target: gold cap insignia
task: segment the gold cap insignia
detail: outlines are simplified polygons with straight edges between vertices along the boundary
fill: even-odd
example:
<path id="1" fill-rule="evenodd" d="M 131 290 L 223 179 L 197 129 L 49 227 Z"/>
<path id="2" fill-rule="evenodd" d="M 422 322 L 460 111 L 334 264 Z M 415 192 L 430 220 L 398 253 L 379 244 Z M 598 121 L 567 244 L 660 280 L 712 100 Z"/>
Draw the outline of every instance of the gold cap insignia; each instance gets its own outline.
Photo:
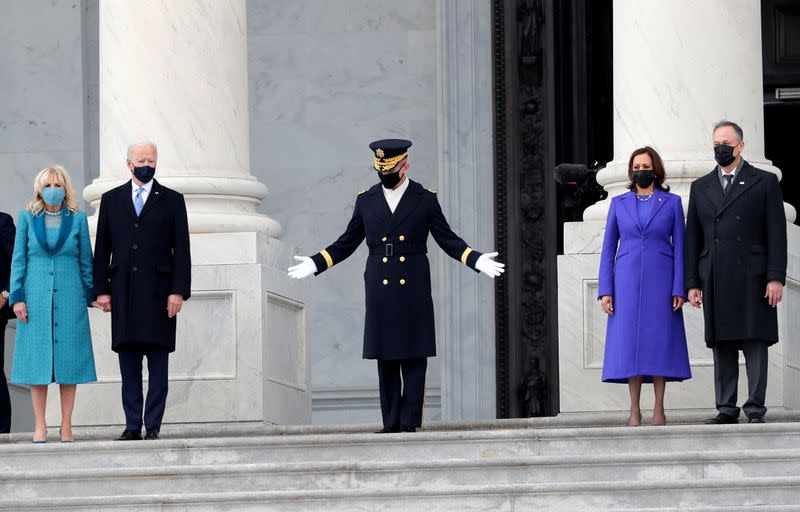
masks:
<path id="1" fill-rule="evenodd" d="M 376 151 L 376 156 L 380 158 L 383 158 L 385 153 L 384 153 L 383 149 L 379 148 Z"/>

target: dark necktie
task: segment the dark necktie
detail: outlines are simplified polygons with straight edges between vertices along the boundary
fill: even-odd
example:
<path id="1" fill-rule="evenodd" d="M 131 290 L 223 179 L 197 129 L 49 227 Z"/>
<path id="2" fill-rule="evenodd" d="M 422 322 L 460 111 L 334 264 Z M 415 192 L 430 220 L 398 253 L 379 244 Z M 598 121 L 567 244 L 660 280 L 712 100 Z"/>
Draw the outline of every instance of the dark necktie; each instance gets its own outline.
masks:
<path id="1" fill-rule="evenodd" d="M 728 192 L 731 187 L 731 183 L 733 178 L 733 174 L 727 174 L 723 176 L 725 177 L 726 183 L 724 189 L 724 193 L 726 196 Z"/>

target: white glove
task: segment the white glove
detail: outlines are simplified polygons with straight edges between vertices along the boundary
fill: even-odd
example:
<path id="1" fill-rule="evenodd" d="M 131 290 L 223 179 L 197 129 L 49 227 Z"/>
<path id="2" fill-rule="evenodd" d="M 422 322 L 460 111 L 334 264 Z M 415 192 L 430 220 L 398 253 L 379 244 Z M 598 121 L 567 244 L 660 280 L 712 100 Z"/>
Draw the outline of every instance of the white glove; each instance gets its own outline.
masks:
<path id="1" fill-rule="evenodd" d="M 318 272 L 315 262 L 309 257 L 301 256 L 295 256 L 294 259 L 302 262 L 289 268 L 288 269 L 288 274 L 291 278 L 298 279 L 303 279 Z"/>
<path id="2" fill-rule="evenodd" d="M 484 253 L 479 257 L 475 264 L 476 269 L 493 278 L 501 275 L 505 271 L 504 264 L 493 260 L 498 254 L 498 252 Z"/>

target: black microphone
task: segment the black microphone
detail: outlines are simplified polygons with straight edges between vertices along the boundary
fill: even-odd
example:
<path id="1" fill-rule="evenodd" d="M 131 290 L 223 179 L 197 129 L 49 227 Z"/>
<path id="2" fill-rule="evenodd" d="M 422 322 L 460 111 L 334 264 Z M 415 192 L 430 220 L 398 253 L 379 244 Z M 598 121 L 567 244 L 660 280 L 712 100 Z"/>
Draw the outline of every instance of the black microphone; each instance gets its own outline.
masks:
<path id="1" fill-rule="evenodd" d="M 563 163 L 556 166 L 554 172 L 554 177 L 557 183 L 564 185 L 569 184 L 579 183 L 585 180 L 589 174 L 589 171 L 586 165 L 578 164 Z"/>

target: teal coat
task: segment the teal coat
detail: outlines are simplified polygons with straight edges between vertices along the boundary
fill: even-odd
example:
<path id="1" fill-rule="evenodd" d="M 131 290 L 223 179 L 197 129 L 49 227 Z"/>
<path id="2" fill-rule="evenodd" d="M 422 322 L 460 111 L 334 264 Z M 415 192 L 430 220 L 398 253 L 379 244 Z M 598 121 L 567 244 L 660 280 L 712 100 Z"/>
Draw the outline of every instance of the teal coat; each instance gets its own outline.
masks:
<path id="1" fill-rule="evenodd" d="M 86 216 L 84 212 L 70 214 L 65 207 L 57 243 L 52 248 L 48 245 L 43 212 L 36 216 L 25 209 L 19 214 L 10 281 L 10 303 L 26 302 L 29 322 L 17 322 L 11 381 L 18 384 L 44 385 L 54 382 L 61 384 L 75 384 L 96 381 L 96 376 L 87 306 L 95 300 L 92 284 L 92 255 Z"/>

